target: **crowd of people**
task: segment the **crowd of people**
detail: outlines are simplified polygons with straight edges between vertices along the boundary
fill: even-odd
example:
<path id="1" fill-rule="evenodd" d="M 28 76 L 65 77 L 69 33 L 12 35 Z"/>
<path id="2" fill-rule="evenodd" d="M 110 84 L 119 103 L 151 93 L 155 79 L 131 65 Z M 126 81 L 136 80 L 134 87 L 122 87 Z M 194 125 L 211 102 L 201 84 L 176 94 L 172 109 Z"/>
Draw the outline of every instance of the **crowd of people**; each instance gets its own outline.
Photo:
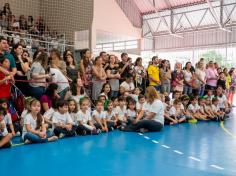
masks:
<path id="1" fill-rule="evenodd" d="M 36 18 L 34 18 L 31 14 L 27 17 L 23 14 L 18 17 L 14 15 L 12 11 L 9 3 L 5 3 L 5 4 L 1 10 L 0 8 L 0 31 L 8 31 L 3 33 L 8 37 L 10 44 L 16 44 L 20 43 L 22 45 L 26 47 L 35 48 L 42 47 L 46 48 L 46 43 L 44 42 L 50 42 L 51 44 L 49 48 L 54 47 L 59 47 L 57 43 L 63 43 L 64 41 L 64 37 L 63 35 L 59 35 L 56 30 L 50 30 L 45 21 L 40 15 Z"/>
<path id="2" fill-rule="evenodd" d="M 49 54 L 42 50 L 37 50 L 32 58 L 21 44 L 14 44 L 10 52 L 8 41 L 4 38 L 0 38 L 0 147 L 10 147 L 12 138 L 20 134 L 25 144 L 34 143 L 43 143 L 57 140 L 61 138 L 74 136 L 95 135 L 112 131 L 116 129 L 127 132 L 153 132 L 160 131 L 166 125 L 174 125 L 182 123 L 196 123 L 200 121 L 222 121 L 229 117 L 234 95 L 236 75 L 234 67 L 229 70 L 211 61 L 207 64 L 203 57 L 194 66 L 190 61 L 183 66 L 177 61 L 172 71 L 169 60 L 161 59 L 156 56 L 152 57 L 150 64 L 146 69 L 142 63 L 142 58 L 138 57 L 134 63 L 127 53 L 122 53 L 120 58 L 114 55 L 103 52 L 93 60 L 89 49 L 81 50 L 81 58 L 78 64 L 72 52 L 68 50 L 61 54 L 58 50 L 52 49 Z M 13 87 L 24 96 L 24 107 L 15 107 L 20 118 L 14 118 L 9 110 L 11 99 L 17 94 L 10 91 Z"/>

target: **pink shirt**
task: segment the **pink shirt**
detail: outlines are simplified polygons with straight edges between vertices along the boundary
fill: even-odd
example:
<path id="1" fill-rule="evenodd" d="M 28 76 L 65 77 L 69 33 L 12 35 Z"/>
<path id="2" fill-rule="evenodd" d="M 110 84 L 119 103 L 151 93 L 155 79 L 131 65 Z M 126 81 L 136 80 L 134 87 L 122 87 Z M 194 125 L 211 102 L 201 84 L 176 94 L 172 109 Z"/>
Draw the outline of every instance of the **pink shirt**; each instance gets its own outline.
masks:
<path id="1" fill-rule="evenodd" d="M 216 87 L 217 85 L 217 79 L 213 80 L 214 79 L 208 80 L 211 78 L 216 78 L 218 75 L 217 70 L 213 68 L 208 68 L 206 71 L 206 84 L 212 86 Z"/>

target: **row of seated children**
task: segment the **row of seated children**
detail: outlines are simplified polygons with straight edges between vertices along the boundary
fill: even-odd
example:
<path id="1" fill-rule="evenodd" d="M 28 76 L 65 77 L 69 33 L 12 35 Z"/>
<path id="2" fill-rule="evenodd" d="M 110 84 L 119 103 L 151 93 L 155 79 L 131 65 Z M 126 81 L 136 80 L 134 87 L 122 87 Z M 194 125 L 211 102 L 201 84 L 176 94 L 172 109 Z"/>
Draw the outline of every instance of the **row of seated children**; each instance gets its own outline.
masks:
<path id="1" fill-rule="evenodd" d="M 191 123 L 195 123 L 199 120 L 210 120 L 221 121 L 230 116 L 227 115 L 230 113 L 230 106 L 221 86 L 220 86 L 216 88 L 215 96 L 214 94 L 213 96 L 213 91 L 212 90 L 208 90 L 206 95 L 202 97 L 194 96 L 194 95 L 190 97 L 187 95 L 181 95 L 181 93 L 177 91 L 176 90 L 173 94 L 173 98 L 171 101 L 168 96 L 161 95 L 165 108 L 165 115 L 164 113 L 165 120 L 165 124 L 168 124 L 173 125 L 178 123 L 182 123 L 187 121 Z"/>
<path id="2" fill-rule="evenodd" d="M 50 109 L 41 116 L 41 106 L 38 100 L 31 98 L 28 99 L 25 111 L 22 114 L 22 138 L 25 143 L 40 143 L 57 140 L 58 138 L 75 136 L 76 135 L 96 135 L 102 132 L 108 132 L 118 128 L 122 130 L 125 126 L 131 124 L 139 114 L 146 100 L 144 95 L 140 94 L 138 97 L 138 101 L 135 101 L 133 97 L 127 96 L 128 97 L 121 96 L 118 98 L 114 98 L 107 102 L 103 95 L 100 96 L 93 111 L 91 109 L 91 103 L 89 98 L 85 97 L 80 100 L 78 109 L 76 101 L 72 99 L 67 101 L 61 100 L 56 101 Z M 169 124 L 173 125 L 178 123 L 189 122 L 195 123 L 199 120 L 224 120 L 230 109 L 227 102 L 227 99 L 223 91 L 222 87 L 217 87 L 215 96 L 211 90 L 208 91 L 206 96 L 202 97 L 182 95 L 179 91 L 174 92 L 173 99 L 170 99 L 166 94 L 161 94 L 161 99 L 165 108 L 165 124 Z M 7 106 L 7 102 L 0 105 L 1 114 L 0 123 L 9 125 L 8 129 L 1 125 L 1 134 L 0 132 L 1 139 L 6 139 L 5 146 L 10 146 L 9 142 L 11 137 L 9 134 L 13 136 L 15 135 L 14 127 L 9 119 L 10 119 L 10 115 L 5 110 Z M 1 140 L 0 146 L 0 147 L 4 146 L 1 143 L 5 140 Z"/>

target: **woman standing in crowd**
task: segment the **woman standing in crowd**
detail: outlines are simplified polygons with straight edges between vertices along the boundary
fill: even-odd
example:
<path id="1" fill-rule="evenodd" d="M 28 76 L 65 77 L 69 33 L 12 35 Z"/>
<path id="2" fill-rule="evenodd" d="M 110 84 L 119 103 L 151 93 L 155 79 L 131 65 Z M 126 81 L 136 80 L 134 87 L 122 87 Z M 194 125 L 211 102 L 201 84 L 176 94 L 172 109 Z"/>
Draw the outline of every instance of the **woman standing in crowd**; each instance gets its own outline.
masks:
<path id="1" fill-rule="evenodd" d="M 163 60 L 161 65 L 160 72 L 161 88 L 162 93 L 166 93 L 165 92 L 169 94 L 170 94 L 171 78 L 171 72 L 168 60 Z"/>
<path id="2" fill-rule="evenodd" d="M 53 67 L 57 67 L 65 76 L 67 75 L 66 64 L 62 59 L 60 53 L 57 49 L 52 49 L 50 52 L 50 60 L 51 58 L 50 62 L 50 66 Z"/>
<path id="3" fill-rule="evenodd" d="M 64 61 L 65 61 L 67 66 L 66 68 L 67 72 L 67 76 L 69 80 L 71 83 L 79 77 L 79 71 L 75 60 L 73 55 L 72 54 L 68 54 L 64 57 Z"/>
<path id="4" fill-rule="evenodd" d="M 200 85 L 198 93 L 199 96 L 203 96 L 204 95 L 206 80 L 205 65 L 203 59 L 202 61 L 200 60 L 196 65 L 196 72 L 195 72 L 197 80 L 199 81 Z"/>
<path id="5" fill-rule="evenodd" d="M 111 97 L 116 97 L 118 96 L 119 86 L 119 81 L 120 77 L 119 70 L 119 65 L 114 62 L 116 62 L 115 57 L 114 55 L 110 55 L 109 58 L 109 62 L 110 62 L 107 68 L 106 69 L 106 73 L 109 80 L 109 84 L 111 85 Z"/>
<path id="6" fill-rule="evenodd" d="M 180 62 L 176 62 L 175 66 L 175 70 L 172 73 L 172 86 L 174 91 L 176 91 L 183 92 L 184 80 L 184 75 L 182 69 L 182 64 Z"/>
<path id="7" fill-rule="evenodd" d="M 93 67 L 92 66 L 93 74 L 93 80 L 92 78 L 93 83 L 92 86 L 93 84 L 92 91 L 92 100 L 94 100 L 94 101 L 98 99 L 98 97 L 101 92 L 103 85 L 106 81 L 106 75 L 105 71 L 102 66 L 102 58 L 99 56 L 95 58 L 95 63 Z"/>
<path id="8" fill-rule="evenodd" d="M 16 64 L 17 71 L 15 77 L 16 83 L 15 83 L 16 85 L 21 91 L 24 95 L 29 95 L 29 84 L 25 82 L 17 82 L 17 80 L 22 80 L 26 81 L 27 79 L 26 73 L 30 70 L 29 64 L 28 60 L 24 60 L 22 56 L 23 54 L 23 49 L 22 45 L 18 44 L 17 44 L 15 45 L 14 45 L 12 50 L 12 54 L 14 57 Z"/>
<path id="9" fill-rule="evenodd" d="M 184 80 L 184 87 L 183 92 L 184 94 L 188 94 L 188 95 L 192 94 L 193 86 L 192 88 L 193 82 L 193 73 L 192 66 L 191 62 L 187 62 L 185 66 L 185 69 L 183 70 Z"/>
<path id="10" fill-rule="evenodd" d="M 135 62 L 134 67 L 135 82 L 135 86 L 140 88 L 144 91 L 143 92 L 145 91 L 146 76 L 146 72 L 144 66 L 142 64 L 142 58 L 140 57 L 138 57 Z"/>
<path id="11" fill-rule="evenodd" d="M 52 77 L 47 73 L 48 67 L 48 57 L 47 53 L 42 52 L 34 61 L 31 67 L 30 73 L 30 77 L 31 81 L 30 85 L 31 89 L 30 87 L 31 96 L 36 97 L 34 98 L 40 99 L 40 97 L 44 94 L 46 86 L 46 79 L 50 79 Z"/>
<path id="12" fill-rule="evenodd" d="M 80 72 L 82 80 L 84 83 L 85 88 L 89 91 L 87 92 L 89 96 L 91 95 L 92 87 L 92 67 L 91 54 L 89 49 L 84 49 L 86 50 L 81 51 L 80 70 Z"/>

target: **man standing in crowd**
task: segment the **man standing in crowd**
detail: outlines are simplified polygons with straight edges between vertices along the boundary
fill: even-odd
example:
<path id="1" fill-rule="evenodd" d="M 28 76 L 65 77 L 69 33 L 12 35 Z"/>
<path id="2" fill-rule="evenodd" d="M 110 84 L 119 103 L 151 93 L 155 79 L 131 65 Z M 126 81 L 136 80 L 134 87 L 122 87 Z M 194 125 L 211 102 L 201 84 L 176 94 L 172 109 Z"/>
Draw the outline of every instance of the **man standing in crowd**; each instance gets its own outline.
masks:
<path id="1" fill-rule="evenodd" d="M 149 84 L 150 86 L 154 86 L 156 89 L 156 90 L 160 92 L 160 89 L 161 85 L 159 73 L 158 62 L 158 57 L 156 56 L 155 55 L 152 59 L 152 63 L 148 68 Z"/>
<path id="2" fill-rule="evenodd" d="M 12 54 L 10 54 L 9 50 L 9 46 L 7 40 L 5 38 L 1 37 L 0 37 L 0 54 L 3 54 L 5 58 L 6 57 L 9 60 L 10 64 L 10 69 L 9 71 L 0 66 L 0 71 L 6 74 L 7 75 L 15 76 L 13 75 L 15 75 L 17 71 L 16 64 L 14 58 Z"/>
<path id="3" fill-rule="evenodd" d="M 206 70 L 206 90 L 212 89 L 212 90 L 216 88 L 217 84 L 218 76 L 217 70 L 215 68 L 213 61 L 210 61 L 208 64 L 208 68 Z"/>
<path id="4" fill-rule="evenodd" d="M 105 71 L 108 66 L 109 64 L 108 56 L 106 52 L 105 51 L 101 51 L 99 55 L 102 59 L 104 69 Z"/>
<path id="5" fill-rule="evenodd" d="M 126 53 L 122 53 L 121 56 L 121 60 L 122 60 L 119 64 L 119 70 L 121 77 L 121 78 L 125 78 L 132 73 L 132 71 L 130 63 L 128 59 L 128 54 Z"/>

